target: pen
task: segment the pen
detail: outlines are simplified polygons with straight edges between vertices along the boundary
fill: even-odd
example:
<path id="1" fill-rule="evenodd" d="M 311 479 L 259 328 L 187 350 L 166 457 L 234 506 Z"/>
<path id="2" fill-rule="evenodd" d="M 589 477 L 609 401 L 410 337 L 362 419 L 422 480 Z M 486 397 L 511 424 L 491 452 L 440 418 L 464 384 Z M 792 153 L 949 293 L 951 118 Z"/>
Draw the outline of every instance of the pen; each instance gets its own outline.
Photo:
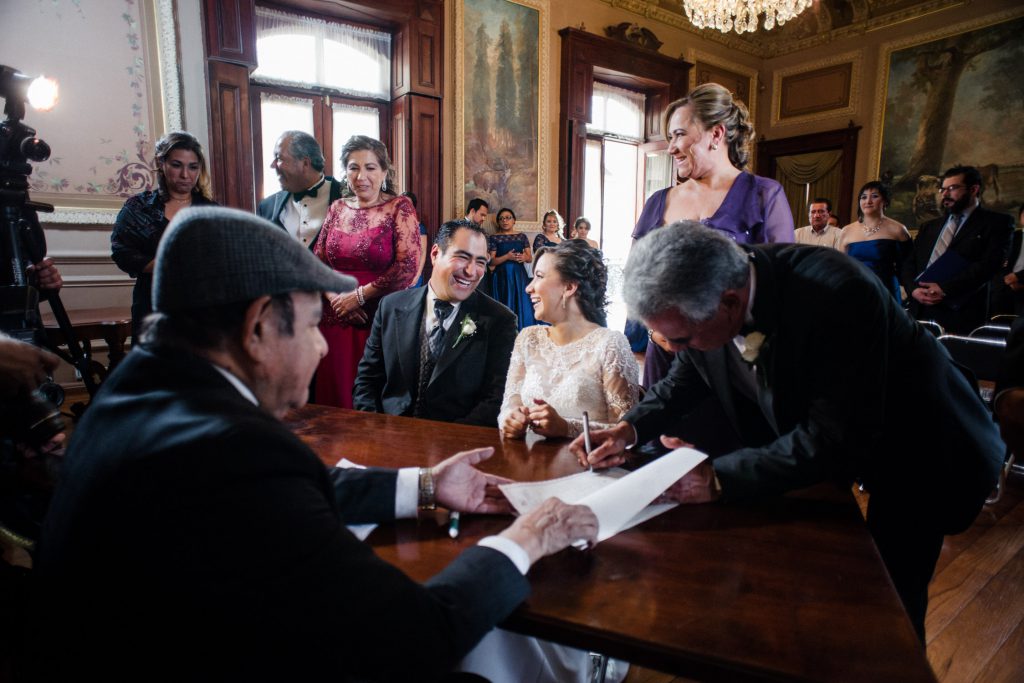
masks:
<path id="1" fill-rule="evenodd" d="M 459 534 L 459 527 L 460 513 L 457 511 L 452 511 L 449 516 L 449 522 L 448 535 L 453 539 L 457 538 Z"/>
<path id="2" fill-rule="evenodd" d="M 582 415 L 583 423 L 583 428 L 584 444 L 586 453 L 589 459 L 592 448 L 589 431 L 590 429 L 589 415 L 587 411 L 583 411 Z M 593 472 L 593 466 L 589 465 L 588 470 Z"/>

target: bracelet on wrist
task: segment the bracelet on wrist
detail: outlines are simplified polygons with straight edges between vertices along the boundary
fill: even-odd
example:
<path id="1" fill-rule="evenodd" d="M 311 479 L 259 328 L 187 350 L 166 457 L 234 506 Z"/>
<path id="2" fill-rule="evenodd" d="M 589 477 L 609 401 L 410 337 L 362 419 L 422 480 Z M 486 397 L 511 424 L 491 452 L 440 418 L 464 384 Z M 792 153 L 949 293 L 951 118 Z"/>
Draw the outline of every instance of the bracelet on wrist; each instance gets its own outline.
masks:
<path id="1" fill-rule="evenodd" d="M 365 306 L 366 302 L 363 289 L 363 286 L 358 286 L 355 291 L 357 302 L 361 308 L 362 307 Z"/>
<path id="2" fill-rule="evenodd" d="M 418 509 L 425 511 L 432 511 L 436 509 L 436 501 L 434 480 L 431 468 L 420 468 L 418 479 Z"/>

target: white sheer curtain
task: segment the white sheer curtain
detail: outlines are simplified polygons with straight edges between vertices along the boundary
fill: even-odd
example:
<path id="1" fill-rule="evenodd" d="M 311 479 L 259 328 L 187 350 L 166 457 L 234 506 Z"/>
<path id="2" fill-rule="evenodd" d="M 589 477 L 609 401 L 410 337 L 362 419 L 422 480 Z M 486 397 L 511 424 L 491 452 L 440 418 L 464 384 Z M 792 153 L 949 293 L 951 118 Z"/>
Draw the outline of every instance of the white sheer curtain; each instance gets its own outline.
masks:
<path id="1" fill-rule="evenodd" d="M 388 99 L 390 92 L 390 35 L 379 31 L 290 14 L 263 7 L 256 7 L 258 69 L 253 72 L 253 79 L 266 83 L 327 86 L 352 95 Z"/>
<path id="2" fill-rule="evenodd" d="M 378 109 L 334 102 L 332 106 L 333 136 L 333 147 L 332 154 L 336 164 L 340 164 L 341 150 L 344 145 L 352 135 L 365 135 L 380 140 L 379 119 Z M 335 170 L 335 176 L 341 178 L 345 171 L 336 165 Z"/>
<path id="3" fill-rule="evenodd" d="M 645 108 L 645 96 L 640 93 L 594 81 L 593 85 L 592 108 L 592 121 L 588 126 L 588 131 L 596 134 L 611 135 L 636 141 L 643 140 Z"/>

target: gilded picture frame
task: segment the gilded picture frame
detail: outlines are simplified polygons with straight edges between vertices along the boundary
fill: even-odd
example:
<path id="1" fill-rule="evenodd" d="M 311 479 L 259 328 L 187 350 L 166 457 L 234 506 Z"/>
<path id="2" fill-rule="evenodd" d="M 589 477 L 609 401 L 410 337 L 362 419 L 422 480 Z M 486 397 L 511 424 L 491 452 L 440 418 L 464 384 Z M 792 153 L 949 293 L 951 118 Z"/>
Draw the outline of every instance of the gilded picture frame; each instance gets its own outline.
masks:
<path id="1" fill-rule="evenodd" d="M 976 166 L 981 172 L 985 185 L 981 201 L 990 208 L 1013 213 L 1024 199 L 1024 129 L 1019 125 L 1020 89 L 1008 89 L 1006 84 L 1018 79 L 1017 71 L 1024 56 L 1024 46 L 1019 37 L 1024 31 L 1024 9 L 1016 9 L 972 21 L 959 23 L 933 32 L 884 44 L 880 51 L 869 169 L 893 189 L 893 198 L 887 214 L 913 228 L 942 214 L 938 191 L 943 170 L 957 164 Z M 937 107 L 930 97 L 942 99 Z"/>
<path id="2" fill-rule="evenodd" d="M 516 229 L 520 231 L 540 230 L 540 218 L 549 207 L 548 186 L 548 96 L 549 10 L 547 0 L 466 0 L 455 4 L 455 34 L 461 38 L 455 51 L 455 115 L 454 203 L 456 212 L 461 212 L 470 200 L 477 197 L 486 199 L 493 214 L 503 207 L 511 207 L 517 216 Z"/>

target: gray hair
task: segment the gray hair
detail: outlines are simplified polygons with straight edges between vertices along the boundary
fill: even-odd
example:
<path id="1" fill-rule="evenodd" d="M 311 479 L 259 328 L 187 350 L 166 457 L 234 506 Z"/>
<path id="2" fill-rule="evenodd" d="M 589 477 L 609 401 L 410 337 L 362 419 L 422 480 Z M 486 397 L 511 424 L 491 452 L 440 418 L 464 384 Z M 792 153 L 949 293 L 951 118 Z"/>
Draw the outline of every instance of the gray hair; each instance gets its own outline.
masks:
<path id="1" fill-rule="evenodd" d="M 680 221 L 669 226 L 652 231 L 633 246 L 624 270 L 624 296 L 630 318 L 646 320 L 670 310 L 675 310 L 690 321 L 697 323 L 707 321 L 716 314 L 723 293 L 729 289 L 740 289 L 746 285 L 749 277 L 749 256 L 731 239 L 694 221 Z"/>
<path id="2" fill-rule="evenodd" d="M 324 172 L 325 161 L 321 147 L 314 137 L 302 131 L 293 130 L 284 132 L 281 137 L 287 139 L 289 151 L 292 156 L 299 160 L 308 158 L 313 169 L 319 172 Z"/>

